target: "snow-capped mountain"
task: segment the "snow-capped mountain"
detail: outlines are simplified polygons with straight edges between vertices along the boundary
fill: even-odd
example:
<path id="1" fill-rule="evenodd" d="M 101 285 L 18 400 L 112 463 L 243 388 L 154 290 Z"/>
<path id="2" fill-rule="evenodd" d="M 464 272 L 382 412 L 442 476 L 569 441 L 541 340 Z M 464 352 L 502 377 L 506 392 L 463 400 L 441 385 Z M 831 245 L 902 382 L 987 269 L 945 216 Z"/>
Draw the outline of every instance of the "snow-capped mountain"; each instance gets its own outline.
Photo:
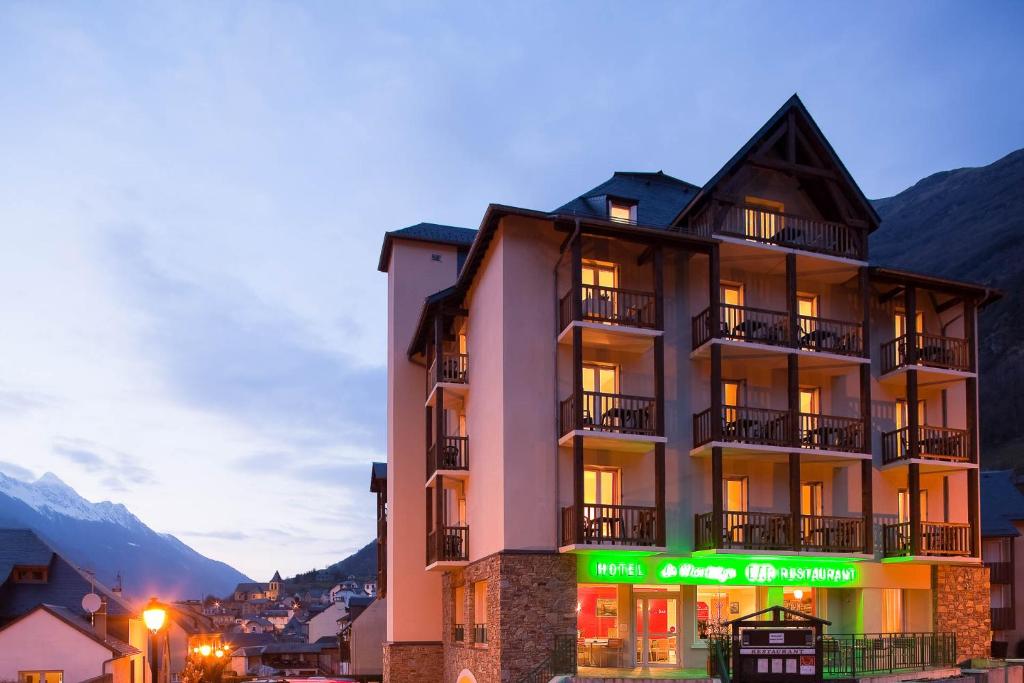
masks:
<path id="1" fill-rule="evenodd" d="M 0 473 L 0 527 L 32 528 L 68 559 L 83 568 L 93 571 L 100 582 L 112 586 L 117 575 L 121 575 L 126 594 L 137 597 L 158 595 L 166 599 L 226 594 L 239 582 L 250 579 L 226 564 L 202 556 L 173 536 L 153 531 L 121 504 L 106 501 L 95 503 L 88 501 L 52 473 L 47 473 L 34 482 L 21 481 Z"/>

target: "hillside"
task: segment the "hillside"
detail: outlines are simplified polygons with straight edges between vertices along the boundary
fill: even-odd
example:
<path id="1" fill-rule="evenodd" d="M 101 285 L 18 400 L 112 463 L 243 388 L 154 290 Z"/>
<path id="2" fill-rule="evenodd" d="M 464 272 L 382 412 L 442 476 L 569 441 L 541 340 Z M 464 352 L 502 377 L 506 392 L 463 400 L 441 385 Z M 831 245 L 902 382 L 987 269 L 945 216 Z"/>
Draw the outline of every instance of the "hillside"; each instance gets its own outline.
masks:
<path id="1" fill-rule="evenodd" d="M 352 576 L 361 580 L 375 579 L 377 570 L 376 553 L 376 542 L 374 539 L 355 553 L 323 570 L 313 570 L 284 580 L 289 590 L 303 590 L 309 588 L 329 588 L 339 582 Z"/>
<path id="2" fill-rule="evenodd" d="M 881 228 L 871 237 L 871 262 L 990 285 L 1004 290 L 1004 299 L 986 308 L 980 316 L 980 352 L 982 420 L 982 465 L 987 468 L 1024 466 L 1024 424 L 1018 418 L 1024 411 L 1024 287 L 1024 150 L 1019 150 L 985 167 L 957 169 L 931 175 L 895 196 L 873 202 L 883 220 Z"/>
<path id="3" fill-rule="evenodd" d="M 203 556 L 171 535 L 156 533 L 122 505 L 109 502 L 92 503 L 83 498 L 54 474 L 47 473 L 34 482 L 26 482 L 0 474 L 0 528 L 31 528 L 71 562 L 84 569 L 92 571 L 101 583 L 112 587 L 118 574 L 122 575 L 125 594 L 132 598 L 143 599 L 150 595 L 158 595 L 165 599 L 200 597 L 209 593 L 228 593 L 238 582 L 250 579 L 227 564 Z"/>

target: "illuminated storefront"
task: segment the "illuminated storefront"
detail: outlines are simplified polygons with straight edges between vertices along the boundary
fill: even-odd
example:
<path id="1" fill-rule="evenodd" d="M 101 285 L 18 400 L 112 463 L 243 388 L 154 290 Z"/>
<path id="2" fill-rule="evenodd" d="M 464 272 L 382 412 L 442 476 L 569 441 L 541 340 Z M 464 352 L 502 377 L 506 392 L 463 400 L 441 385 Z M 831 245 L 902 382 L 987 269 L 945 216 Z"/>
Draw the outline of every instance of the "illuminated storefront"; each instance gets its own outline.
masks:
<path id="1" fill-rule="evenodd" d="M 862 631 L 876 615 L 886 615 L 876 627 L 877 631 L 902 630 L 895 627 L 904 623 L 903 616 L 887 614 L 896 609 L 892 595 L 914 594 L 922 606 L 928 600 L 929 574 L 927 566 L 897 566 L 832 558 L 746 555 L 716 555 L 687 557 L 633 556 L 623 553 L 597 553 L 580 556 L 577 565 L 578 591 L 577 614 L 578 655 L 581 666 L 610 667 L 699 667 L 706 656 L 706 638 L 722 631 L 723 623 L 776 604 L 833 621 L 836 632 Z"/>

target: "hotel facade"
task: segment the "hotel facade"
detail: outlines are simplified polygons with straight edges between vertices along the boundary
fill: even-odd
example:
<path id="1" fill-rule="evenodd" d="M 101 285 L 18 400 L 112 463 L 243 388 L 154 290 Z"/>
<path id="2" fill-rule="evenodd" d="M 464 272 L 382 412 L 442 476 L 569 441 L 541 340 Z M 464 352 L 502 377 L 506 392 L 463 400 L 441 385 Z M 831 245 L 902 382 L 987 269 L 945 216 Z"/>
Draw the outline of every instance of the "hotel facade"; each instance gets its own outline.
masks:
<path id="1" fill-rule="evenodd" d="M 880 220 L 799 99 L 795 95 L 701 188 L 663 174 L 622 172 L 552 212 L 490 205 L 478 231 L 426 223 L 387 233 L 378 267 L 388 275 L 388 457 L 383 531 L 388 619 L 384 663 L 386 681 L 529 681 L 568 649 L 584 672 L 661 667 L 705 670 L 710 638 L 724 622 L 775 604 L 822 617 L 837 654 L 863 634 L 906 634 L 928 667 L 987 653 L 990 639 L 988 571 L 980 561 L 977 339 L 977 313 L 998 294 L 979 286 L 874 266 L 868 260 L 868 237 Z"/>

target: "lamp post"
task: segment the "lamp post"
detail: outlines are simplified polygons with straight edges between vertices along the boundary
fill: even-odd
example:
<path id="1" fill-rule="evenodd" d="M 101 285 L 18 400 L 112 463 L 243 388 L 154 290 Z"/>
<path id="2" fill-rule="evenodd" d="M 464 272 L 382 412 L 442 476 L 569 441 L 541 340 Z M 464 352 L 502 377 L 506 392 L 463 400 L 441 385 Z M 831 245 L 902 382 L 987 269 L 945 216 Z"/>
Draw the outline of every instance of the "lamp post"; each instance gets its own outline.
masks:
<path id="1" fill-rule="evenodd" d="M 167 615 L 167 608 L 154 597 L 152 597 L 143 611 L 143 620 L 146 626 L 151 632 L 152 636 L 149 640 L 149 651 L 152 683 L 159 683 L 159 673 L 156 655 L 156 641 L 157 635 L 165 626 Z"/>

